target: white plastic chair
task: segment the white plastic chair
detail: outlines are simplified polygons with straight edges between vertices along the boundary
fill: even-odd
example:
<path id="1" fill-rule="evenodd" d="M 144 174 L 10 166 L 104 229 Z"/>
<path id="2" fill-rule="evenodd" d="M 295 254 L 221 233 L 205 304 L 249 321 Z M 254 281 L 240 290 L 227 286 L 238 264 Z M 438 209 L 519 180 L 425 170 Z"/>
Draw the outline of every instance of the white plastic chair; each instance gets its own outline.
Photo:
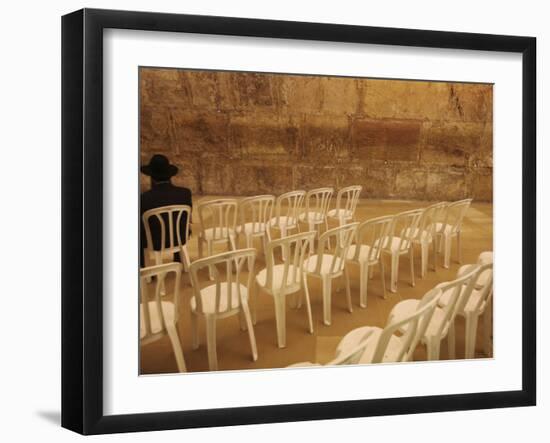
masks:
<path id="1" fill-rule="evenodd" d="M 444 217 L 448 203 L 446 202 L 441 202 L 429 206 L 423 210 L 418 225 L 418 227 L 413 234 L 413 245 L 419 245 L 421 252 L 421 270 L 420 275 L 422 279 L 428 271 L 429 252 L 429 247 L 431 243 L 433 246 L 433 268 L 435 271 L 437 258 L 437 251 L 434 239 L 435 235 L 436 223 Z"/>
<path id="2" fill-rule="evenodd" d="M 309 332 L 313 334 L 313 326 L 309 293 L 307 285 L 307 280 L 304 276 L 304 261 L 309 254 L 309 250 L 311 238 L 315 236 L 315 232 L 300 233 L 274 240 L 268 243 L 266 250 L 266 267 L 256 274 L 256 288 L 272 296 L 274 301 L 278 348 L 286 347 L 286 297 L 291 294 L 295 294 L 303 288 L 305 293 Z M 275 256 L 280 251 L 285 260 L 281 263 L 276 263 Z M 258 291 L 256 291 L 253 309 L 253 318 L 255 323 L 255 314 Z"/>
<path id="3" fill-rule="evenodd" d="M 346 349 L 345 352 L 341 352 L 331 361 L 324 365 L 318 363 L 308 362 L 302 362 L 289 365 L 288 368 L 293 367 L 293 368 L 302 367 L 336 366 L 349 365 L 358 364 L 361 357 L 364 353 L 367 346 L 368 346 L 369 342 L 365 339 L 352 349 Z M 375 331 L 369 331 L 371 333 Z M 368 338 L 369 333 L 367 333 Z"/>
<path id="4" fill-rule="evenodd" d="M 238 207 L 239 211 L 238 222 L 236 229 L 236 243 L 239 244 L 239 239 L 241 235 L 245 235 L 246 244 L 246 248 L 254 247 L 254 239 L 260 237 L 265 253 L 267 242 L 271 240 L 270 229 L 270 221 L 272 217 L 275 197 L 271 195 L 263 195 L 245 198 L 239 202 Z M 252 271 L 250 261 L 248 267 L 249 272 Z"/>
<path id="5" fill-rule="evenodd" d="M 275 205 L 275 216 L 270 221 L 270 225 L 271 227 L 280 231 L 280 237 L 286 237 L 289 232 L 295 229 L 299 229 L 299 216 L 302 210 L 306 192 L 301 190 L 294 191 L 288 192 L 277 197 Z"/>
<path id="6" fill-rule="evenodd" d="M 436 307 L 429 325 L 421 339 L 421 342 L 426 345 L 428 360 L 439 360 L 440 352 L 440 343 L 448 335 L 448 340 L 449 358 L 453 359 L 455 355 L 454 324 L 456 313 L 461 310 L 471 294 L 479 267 L 477 266 L 453 281 L 439 284 L 435 287 L 441 290 L 442 294 L 440 298 L 447 297 L 448 303 L 444 308 Z M 390 313 L 388 321 L 397 322 L 408 316 L 417 309 L 419 301 L 415 299 L 410 299 L 397 303 Z M 406 328 L 400 327 L 401 332 L 406 332 Z"/>
<path id="7" fill-rule="evenodd" d="M 336 205 L 335 209 L 331 209 L 327 213 L 328 218 L 335 220 L 341 225 L 355 220 L 355 212 L 362 189 L 362 185 L 354 185 L 352 186 L 344 187 L 338 191 L 336 199 Z"/>
<path id="8" fill-rule="evenodd" d="M 209 370 L 218 370 L 218 365 L 216 345 L 216 324 L 217 320 L 235 315 L 239 315 L 242 330 L 248 330 L 253 360 L 256 361 L 258 356 L 256 342 L 248 302 L 249 295 L 253 285 L 253 273 L 248 273 L 247 286 L 240 283 L 240 271 L 244 261 L 250 259 L 254 260 L 256 253 L 255 249 L 249 248 L 219 254 L 193 262 L 190 267 L 190 273 L 194 296 L 190 299 L 192 330 L 192 344 L 194 349 L 199 348 L 198 325 L 198 316 L 204 317 L 206 324 L 206 329 Z M 214 282 L 205 287 L 201 288 L 198 272 L 206 267 L 208 267 Z"/>
<path id="9" fill-rule="evenodd" d="M 396 362 L 404 362 L 412 360 L 413 354 L 421 338 L 424 334 L 430 322 L 435 311 L 437 302 L 441 294 L 441 289 L 435 288 L 426 293 L 417 304 L 415 309 L 399 320 L 393 320 L 390 316 L 384 329 L 369 326 L 357 328 L 346 334 L 337 347 L 336 356 L 344 355 L 362 343 L 366 344 L 364 351 L 360 357 L 358 363 L 362 364 Z M 396 336 L 395 332 L 406 330 L 404 334 Z"/>
<path id="10" fill-rule="evenodd" d="M 360 275 L 360 305 L 363 309 L 367 307 L 367 290 L 369 275 L 369 268 L 379 263 L 384 297 L 386 292 L 385 285 L 385 275 L 383 262 L 380 258 L 381 251 L 383 243 L 389 236 L 391 227 L 393 220 L 393 216 L 385 216 L 376 218 L 363 222 L 358 226 L 354 244 L 350 246 L 345 260 L 359 265 Z"/>
<path id="11" fill-rule="evenodd" d="M 305 261 L 304 266 L 306 276 L 312 276 L 321 280 L 322 284 L 324 324 L 331 325 L 331 300 L 332 280 L 342 276 L 346 271 L 346 294 L 349 313 L 353 312 L 350 290 L 349 280 L 345 266 L 347 254 L 354 237 L 356 229 L 359 223 L 356 222 L 328 230 L 320 236 L 317 250 L 317 254 L 311 256 Z M 335 241 L 335 249 L 326 253 L 327 247 L 332 237 Z"/>
<path id="12" fill-rule="evenodd" d="M 444 255 L 444 267 L 448 269 L 450 267 L 451 245 L 453 237 L 456 237 L 457 243 L 457 259 L 460 264 L 462 261 L 461 239 L 462 221 L 471 204 L 472 199 L 465 199 L 448 204 L 445 213 L 445 217 L 443 222 L 437 222 L 435 229 L 436 249 L 439 253 L 441 247 L 443 247 Z"/>
<path id="13" fill-rule="evenodd" d="M 484 334 L 483 341 L 485 354 L 489 356 L 490 350 L 491 318 L 491 309 L 489 308 L 492 301 L 493 287 L 493 266 L 492 261 L 478 266 L 480 267 L 475 277 L 473 289 L 468 299 L 464 305 L 458 309 L 457 314 L 465 318 L 465 359 L 474 359 L 478 320 L 480 316 L 484 315 Z M 464 265 L 458 270 L 458 275 L 464 275 L 479 265 Z M 439 305 L 444 308 L 449 302 L 448 293 L 439 300 Z"/>
<path id="14" fill-rule="evenodd" d="M 140 272 L 140 342 L 142 346 L 150 343 L 168 335 L 171 341 L 179 373 L 187 371 L 177 328 L 179 316 L 180 285 L 182 264 L 175 262 L 142 268 Z M 161 300 L 161 286 L 165 286 L 166 276 L 174 274 L 173 296 L 171 302 L 165 299 Z M 154 297 L 150 296 L 150 289 L 153 289 Z"/>
<path id="15" fill-rule="evenodd" d="M 411 285 L 415 287 L 414 266 L 414 251 L 412 245 L 413 236 L 417 229 L 420 218 L 422 214 L 422 210 L 418 209 L 400 213 L 395 215 L 392 223 L 390 235 L 384 242 L 382 249 L 382 253 L 391 257 L 391 269 L 390 292 L 397 292 L 397 286 L 399 263 L 399 258 L 403 255 L 409 254 L 411 277 Z"/>
<path id="16" fill-rule="evenodd" d="M 320 235 L 320 227 L 323 223 L 325 226 L 325 230 L 328 230 L 327 214 L 330 203 L 330 201 L 334 191 L 332 187 L 327 187 L 323 188 L 320 188 L 308 191 L 305 198 L 305 211 L 300 214 L 299 221 L 308 225 L 308 231 L 317 231 L 317 235 Z M 312 242 L 312 251 L 314 246 L 313 241 Z"/>
<path id="17" fill-rule="evenodd" d="M 204 252 L 203 247 L 206 242 L 207 250 L 207 256 L 212 256 L 214 253 L 214 246 L 218 244 L 226 244 L 228 250 L 236 250 L 236 224 L 238 209 L 238 204 L 236 199 L 224 198 L 200 202 L 197 206 L 200 224 L 200 231 L 198 235 L 198 250 L 199 258 L 204 258 Z"/>
<path id="18" fill-rule="evenodd" d="M 159 265 L 165 262 L 172 262 L 175 253 L 179 253 L 184 270 L 188 270 L 190 262 L 187 244 L 182 244 L 182 236 L 189 242 L 189 227 L 191 219 L 191 207 L 187 205 L 172 205 L 152 209 L 145 212 L 142 217 L 145 229 L 147 245 L 144 252 L 145 266 Z M 153 232 L 158 233 L 160 230 L 160 249 L 155 251 L 153 239 Z"/>

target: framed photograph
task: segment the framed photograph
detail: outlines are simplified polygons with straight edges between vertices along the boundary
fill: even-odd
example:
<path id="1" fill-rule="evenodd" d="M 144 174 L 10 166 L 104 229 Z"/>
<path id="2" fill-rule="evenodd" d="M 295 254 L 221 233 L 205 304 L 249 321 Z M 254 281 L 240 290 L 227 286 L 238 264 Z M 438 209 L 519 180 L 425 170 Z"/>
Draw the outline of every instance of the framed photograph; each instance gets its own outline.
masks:
<path id="1" fill-rule="evenodd" d="M 62 223 L 62 426 L 83 434 L 93 434 L 536 405 L 536 176 L 536 38 L 220 17 L 83 9 L 62 17 Z"/>

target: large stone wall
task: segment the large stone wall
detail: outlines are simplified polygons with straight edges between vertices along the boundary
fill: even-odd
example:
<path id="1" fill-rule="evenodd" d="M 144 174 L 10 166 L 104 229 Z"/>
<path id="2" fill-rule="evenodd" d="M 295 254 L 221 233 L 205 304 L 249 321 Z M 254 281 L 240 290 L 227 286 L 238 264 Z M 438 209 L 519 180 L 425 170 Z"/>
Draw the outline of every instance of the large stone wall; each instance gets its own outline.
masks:
<path id="1" fill-rule="evenodd" d="M 454 200 L 467 197 L 485 201 L 492 201 L 492 85 L 289 75 L 196 71 L 170 69 L 140 68 L 140 127 L 141 161 L 146 163 L 154 153 L 163 153 L 181 168 L 174 182 L 191 188 L 194 194 L 248 195 L 262 193 L 278 194 L 294 189 L 310 189 L 321 186 L 341 187 L 352 184 L 363 184 L 363 197 L 429 200 Z M 142 186 L 148 181 L 142 175 Z"/>

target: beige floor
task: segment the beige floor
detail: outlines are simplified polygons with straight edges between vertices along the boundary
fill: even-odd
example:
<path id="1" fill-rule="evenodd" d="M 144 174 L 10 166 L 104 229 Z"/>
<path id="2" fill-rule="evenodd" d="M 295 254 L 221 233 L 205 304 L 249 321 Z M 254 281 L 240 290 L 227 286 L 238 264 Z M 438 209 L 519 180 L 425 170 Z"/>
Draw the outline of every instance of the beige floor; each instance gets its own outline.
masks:
<path id="1" fill-rule="evenodd" d="M 419 250 L 415 254 L 416 286 L 411 288 L 408 257 L 401 258 L 397 294 L 388 293 L 388 299 L 383 299 L 379 272 L 375 272 L 373 279 L 369 281 L 368 294 L 368 306 L 365 310 L 358 306 L 358 269 L 351 267 L 351 288 L 354 311 L 351 315 L 346 308 L 344 284 L 339 292 L 333 293 L 332 306 L 332 326 L 325 326 L 322 322 L 322 302 L 320 288 L 315 279 L 311 279 L 310 286 L 314 327 L 314 335 L 309 334 L 306 329 L 307 321 L 305 307 L 299 310 L 287 308 L 287 348 L 281 349 L 277 348 L 273 301 L 269 295 L 261 293 L 258 299 L 258 315 L 255 329 L 259 357 L 256 363 L 252 361 L 247 332 L 240 331 L 238 316 L 219 320 L 217 326 L 217 343 L 219 370 L 228 370 L 270 368 L 278 368 L 302 361 L 325 363 L 333 358 L 335 349 L 341 337 L 354 328 L 367 325 L 383 327 L 391 309 L 399 301 L 412 298 L 421 298 L 423 294 L 438 283 L 453 279 L 460 265 L 456 262 L 456 245 L 454 241 L 451 267 L 446 271 L 439 262 L 436 272 L 432 271 L 431 256 L 429 272 L 423 280 L 419 276 Z M 474 263 L 481 251 L 492 250 L 493 234 L 493 204 L 474 202 L 466 215 L 463 225 L 463 263 Z M 181 313 L 178 326 L 188 371 L 208 371 L 204 324 L 200 322 L 201 345 L 198 350 L 191 350 L 191 340 L 189 302 L 191 290 L 187 276 L 185 276 Z M 141 373 L 147 374 L 177 372 L 176 365 L 169 339 L 165 337 L 158 341 L 141 347 Z M 393 214 L 406 210 L 427 206 L 430 202 L 383 200 L 361 200 L 357 209 L 357 221 L 384 215 Z M 456 325 L 456 348 L 458 359 L 464 355 L 464 320 L 458 317 Z M 482 338 L 483 319 L 480 319 L 476 349 L 476 358 L 485 356 L 482 352 Z M 197 257 L 197 243 L 195 235 L 188 244 L 192 261 Z M 425 348 L 418 346 L 413 359 L 421 361 L 426 359 Z M 441 348 L 441 359 L 447 359 L 447 347 L 444 341 Z M 264 264 L 260 254 L 255 270 L 261 269 Z M 389 279 L 389 264 L 386 263 L 386 279 Z"/>

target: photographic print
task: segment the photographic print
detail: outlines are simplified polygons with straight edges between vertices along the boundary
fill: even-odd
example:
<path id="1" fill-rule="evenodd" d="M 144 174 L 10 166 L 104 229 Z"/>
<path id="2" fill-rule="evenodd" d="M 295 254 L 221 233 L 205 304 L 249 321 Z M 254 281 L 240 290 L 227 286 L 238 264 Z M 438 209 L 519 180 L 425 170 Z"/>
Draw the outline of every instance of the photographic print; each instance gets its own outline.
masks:
<path id="1" fill-rule="evenodd" d="M 140 228 L 140 295 L 140 374 L 298 368 L 307 366 L 420 362 L 493 357 L 493 84 L 252 72 L 198 70 L 143 66 L 139 68 L 140 214 L 136 214 Z"/>

